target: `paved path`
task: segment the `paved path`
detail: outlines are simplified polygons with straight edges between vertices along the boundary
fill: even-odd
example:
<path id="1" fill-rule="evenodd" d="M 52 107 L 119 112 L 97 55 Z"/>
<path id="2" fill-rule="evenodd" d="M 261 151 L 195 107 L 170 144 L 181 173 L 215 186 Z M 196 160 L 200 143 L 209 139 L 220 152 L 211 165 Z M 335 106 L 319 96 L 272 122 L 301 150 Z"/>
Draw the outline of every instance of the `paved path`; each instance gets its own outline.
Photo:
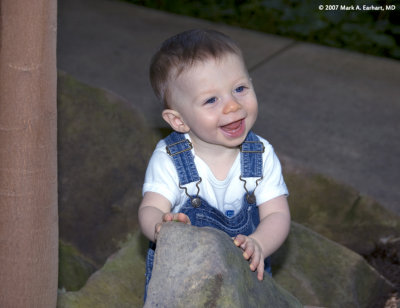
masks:
<path id="1" fill-rule="evenodd" d="M 159 44 L 166 38 L 178 32 L 191 28 L 202 27 L 218 29 L 233 37 L 241 46 L 255 86 L 261 110 L 254 130 L 272 143 L 279 154 L 310 169 L 330 176 L 354 187 L 364 194 L 370 195 L 395 212 L 400 213 L 400 62 L 317 45 L 298 42 L 284 38 L 148 9 L 115 0 L 59 0 L 58 41 L 58 68 L 91 85 L 108 89 L 126 99 L 129 104 L 140 110 L 154 127 L 166 127 L 160 116 L 161 107 L 154 97 L 148 79 L 148 66 L 151 56 Z"/>

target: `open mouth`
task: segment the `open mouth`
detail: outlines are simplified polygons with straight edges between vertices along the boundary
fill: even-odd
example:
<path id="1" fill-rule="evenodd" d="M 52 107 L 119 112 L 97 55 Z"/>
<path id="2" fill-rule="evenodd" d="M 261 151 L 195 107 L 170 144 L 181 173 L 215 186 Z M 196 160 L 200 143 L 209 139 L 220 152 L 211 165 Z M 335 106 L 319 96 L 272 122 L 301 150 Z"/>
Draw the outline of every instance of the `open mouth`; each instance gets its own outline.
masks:
<path id="1" fill-rule="evenodd" d="M 242 135 L 245 129 L 245 123 L 244 119 L 243 119 L 236 121 L 223 126 L 221 126 L 221 129 L 225 135 L 232 138 L 239 137 Z"/>

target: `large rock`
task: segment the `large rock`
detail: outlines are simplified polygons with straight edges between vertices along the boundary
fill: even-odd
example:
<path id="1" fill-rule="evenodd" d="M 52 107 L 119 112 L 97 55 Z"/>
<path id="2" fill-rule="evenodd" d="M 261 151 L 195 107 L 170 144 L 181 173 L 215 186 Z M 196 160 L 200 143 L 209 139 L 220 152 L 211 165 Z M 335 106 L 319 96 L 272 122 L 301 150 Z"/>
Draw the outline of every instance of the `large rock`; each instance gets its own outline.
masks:
<path id="1" fill-rule="evenodd" d="M 58 77 L 58 160 L 59 210 L 59 226 L 61 239 L 76 246 L 80 252 L 95 262 L 96 266 L 100 267 L 108 257 L 118 249 L 118 243 L 125 240 L 126 235 L 137 228 L 137 211 L 141 198 L 141 190 L 147 163 L 158 139 L 157 133 L 149 128 L 144 118 L 119 97 L 102 89 L 97 89 L 84 84 L 61 72 Z"/>
<path id="2" fill-rule="evenodd" d="M 143 303 L 145 266 L 144 257 L 146 244 L 138 231 L 132 236 L 129 239 L 118 252 L 108 258 L 104 266 L 90 277 L 83 288 L 75 292 L 67 292 L 59 290 L 57 308 L 135 308 L 143 307 Z"/>
<path id="3" fill-rule="evenodd" d="M 222 305 L 214 295 L 231 297 L 235 299 L 246 296 L 242 293 L 224 289 L 229 280 L 225 277 L 224 268 L 235 278 L 242 276 L 242 280 L 236 279 L 236 283 L 243 283 L 238 288 L 252 293 L 258 292 L 257 286 L 275 294 L 288 294 L 268 277 L 261 283 L 256 280 L 255 274 L 250 271 L 238 248 L 234 247 L 229 237 L 212 229 L 189 227 L 176 222 L 166 226 L 160 236 L 153 278 L 149 286 L 148 305 L 154 301 L 160 300 L 162 307 L 174 301 L 173 293 L 188 293 L 189 307 L 208 299 L 210 305 Z M 298 298 L 302 303 L 313 306 L 336 307 L 382 307 L 376 303 L 382 294 L 388 294 L 393 287 L 363 260 L 359 255 L 340 245 L 335 243 L 296 223 L 292 223 L 292 228 L 288 239 L 278 252 L 273 255 L 273 278 L 278 284 Z M 114 308 L 127 307 L 134 308 L 143 306 L 144 277 L 144 258 L 147 241 L 137 233 L 125 243 L 123 248 L 111 257 L 101 269 L 92 275 L 84 287 L 76 292 L 59 292 L 58 308 Z M 206 284 L 202 286 L 199 281 L 190 280 L 189 272 L 202 275 Z M 184 279 L 188 279 L 184 286 L 174 290 L 173 279 Z M 196 283 L 194 288 L 190 287 L 192 282 Z M 170 235 L 175 241 L 167 240 Z M 208 267 L 201 268 L 208 261 Z M 167 293 L 166 297 L 162 297 L 162 292 Z M 241 307 L 250 307 L 244 303 Z M 158 276 L 160 270 L 165 272 Z M 240 303 L 237 299 L 235 303 Z"/>
<path id="4" fill-rule="evenodd" d="M 292 219 L 297 222 L 310 228 L 326 237 L 343 245 L 363 255 L 369 255 L 381 241 L 390 238 L 396 238 L 400 236 L 400 217 L 393 213 L 371 198 L 361 194 L 353 188 L 338 182 L 331 178 L 311 172 L 295 165 L 287 158 L 282 158 L 285 180 L 290 192 L 289 201 Z"/>
<path id="5" fill-rule="evenodd" d="M 87 280 L 97 269 L 93 262 L 80 253 L 72 244 L 65 243 L 61 239 L 59 242 L 59 267 L 58 284 L 58 288 L 71 291 L 76 291 L 80 289 L 84 286 Z"/>
<path id="6" fill-rule="evenodd" d="M 206 227 L 202 228 L 172 222 L 164 225 L 158 238 L 154 267 L 148 290 L 148 296 L 144 307 L 247 307 L 269 307 L 273 308 L 284 307 L 302 307 L 299 301 L 275 283 L 273 279 L 267 275 L 262 282 L 258 281 L 255 273 L 250 271 L 248 263 L 243 257 L 240 249 L 234 245 L 232 239 L 225 233 L 216 229 Z"/>
<path id="7" fill-rule="evenodd" d="M 370 266 L 361 256 L 297 223 L 292 223 L 289 237 L 282 247 L 273 255 L 272 266 L 274 279 L 282 286 L 293 294 L 301 301 L 309 305 L 334 308 L 353 307 L 381 307 L 382 295 L 387 295 L 393 290 L 393 286 Z"/>

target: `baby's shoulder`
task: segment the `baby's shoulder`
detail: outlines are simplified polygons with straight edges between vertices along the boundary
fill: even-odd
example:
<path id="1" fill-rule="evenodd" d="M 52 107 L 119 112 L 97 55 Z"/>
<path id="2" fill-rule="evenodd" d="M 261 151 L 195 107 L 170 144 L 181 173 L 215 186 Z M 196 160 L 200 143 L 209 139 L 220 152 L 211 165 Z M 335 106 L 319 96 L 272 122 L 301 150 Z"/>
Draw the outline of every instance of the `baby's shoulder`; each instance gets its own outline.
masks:
<path id="1" fill-rule="evenodd" d="M 166 149 L 166 143 L 164 139 L 161 139 L 157 144 L 154 150 L 154 153 L 158 152 L 167 154 Z"/>
<path id="2" fill-rule="evenodd" d="M 263 143 L 264 147 L 264 154 L 269 155 L 273 153 L 274 153 L 274 151 L 273 147 L 269 142 L 269 141 L 262 137 L 258 135 L 256 136 L 260 139 L 258 140 Z"/>
<path id="3" fill-rule="evenodd" d="M 168 164 L 172 163 L 172 161 L 166 150 L 166 144 L 164 140 L 162 138 L 157 144 L 152 154 L 150 161 L 151 164 L 155 164 L 159 165 Z"/>

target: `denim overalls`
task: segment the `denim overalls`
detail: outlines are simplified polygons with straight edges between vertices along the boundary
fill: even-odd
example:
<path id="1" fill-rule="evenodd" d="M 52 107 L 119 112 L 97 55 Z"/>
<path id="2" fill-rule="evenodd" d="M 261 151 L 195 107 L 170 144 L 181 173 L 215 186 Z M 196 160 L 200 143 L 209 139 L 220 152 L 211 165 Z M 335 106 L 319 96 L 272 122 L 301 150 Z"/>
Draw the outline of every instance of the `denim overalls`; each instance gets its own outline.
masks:
<path id="1" fill-rule="evenodd" d="M 181 189 L 184 189 L 188 199 L 179 211 L 187 215 L 194 226 L 202 227 L 207 226 L 216 228 L 223 231 L 233 238 L 239 234 L 248 235 L 252 234 L 258 225 L 260 220 L 254 191 L 248 192 L 244 178 L 253 177 L 259 178 L 256 182 L 256 187 L 262 179 L 263 173 L 263 166 L 262 155 L 264 151 L 264 145 L 251 130 L 240 147 L 240 152 L 241 174 L 240 179 L 244 184 L 244 193 L 242 206 L 239 212 L 227 211 L 224 213 L 208 204 L 207 201 L 198 196 L 200 191 L 198 185 L 201 181 L 196 168 L 193 155 L 191 151 L 192 145 L 190 141 L 185 138 L 184 134 L 174 132 L 165 138 L 167 152 L 172 158 L 179 177 L 179 185 Z M 147 255 L 146 262 L 146 283 L 144 300 L 146 299 L 148 283 L 150 281 L 154 258 L 155 248 L 155 244 L 151 242 Z M 196 183 L 197 191 L 196 195 L 190 196 L 187 192 L 185 185 L 194 182 Z M 265 270 L 271 275 L 270 257 L 265 260 Z"/>

